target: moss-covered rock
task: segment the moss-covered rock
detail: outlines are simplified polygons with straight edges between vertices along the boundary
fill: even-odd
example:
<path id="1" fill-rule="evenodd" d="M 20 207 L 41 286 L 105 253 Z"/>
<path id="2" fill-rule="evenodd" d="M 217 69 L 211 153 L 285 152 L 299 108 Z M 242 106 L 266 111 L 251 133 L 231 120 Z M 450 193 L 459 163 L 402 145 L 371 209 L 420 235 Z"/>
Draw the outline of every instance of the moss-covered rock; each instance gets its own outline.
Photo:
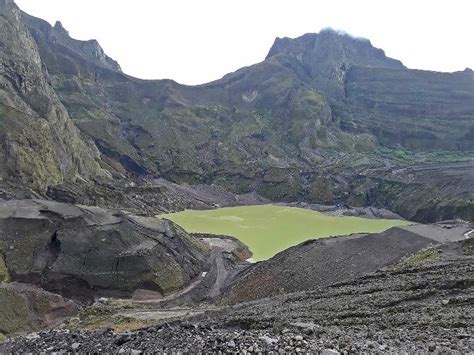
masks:
<path id="1" fill-rule="evenodd" d="M 37 188 L 44 188 L 51 184 L 58 184 L 62 182 L 64 178 L 59 167 L 59 161 L 55 151 L 54 143 L 54 139 L 51 133 L 50 128 L 46 120 L 26 115 L 15 109 L 0 105 L 0 137 L 3 143 L 0 147 L 3 175 L 5 178 L 14 177 L 16 181 Z"/>
<path id="2" fill-rule="evenodd" d="M 30 313 L 27 300 L 16 291 L 10 288 L 0 286 L 0 333 L 8 334 L 20 331 L 26 326 L 28 325 L 30 318 Z"/>
<path id="3" fill-rule="evenodd" d="M 29 285 L 11 283 L 9 284 L 0 284 L 0 334 L 4 334 L 8 335 L 28 331 L 35 331 L 50 326 L 56 325 L 68 317 L 76 315 L 78 311 L 77 306 L 72 302 L 64 299 L 60 296 Z"/>
<path id="4" fill-rule="evenodd" d="M 5 263 L 3 256 L 0 249 L 0 283 L 8 282 L 9 281 L 9 277 L 8 270 Z"/>
<path id="5" fill-rule="evenodd" d="M 439 247 L 428 247 L 408 256 L 398 263 L 392 266 L 391 270 L 395 271 L 399 271 L 408 268 L 415 267 L 419 265 L 433 262 L 437 260 L 439 256 L 442 251 Z"/>
<path id="6" fill-rule="evenodd" d="M 332 190 L 332 185 L 330 181 L 321 177 L 317 177 L 310 187 L 308 197 L 310 200 L 318 203 L 329 204 L 333 204 L 335 197 Z"/>

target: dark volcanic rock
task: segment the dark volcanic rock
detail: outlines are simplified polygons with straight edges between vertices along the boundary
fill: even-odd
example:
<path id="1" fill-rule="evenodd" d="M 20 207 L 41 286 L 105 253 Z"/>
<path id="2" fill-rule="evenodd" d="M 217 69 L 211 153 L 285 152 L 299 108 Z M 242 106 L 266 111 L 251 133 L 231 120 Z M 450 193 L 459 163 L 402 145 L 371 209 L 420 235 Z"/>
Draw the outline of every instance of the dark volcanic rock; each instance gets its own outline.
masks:
<path id="1" fill-rule="evenodd" d="M 350 112 L 340 113 L 343 117 L 343 128 L 355 133 L 368 132 L 376 136 L 383 145 L 390 146 L 401 146 L 413 151 L 422 150 L 432 150 L 468 151 L 474 149 L 474 140 L 470 135 L 474 125 L 474 81 L 472 75 L 463 72 L 451 73 L 440 73 L 417 70 L 353 67 L 347 72 L 345 91 L 347 100 L 350 107 Z M 445 129 L 445 124 L 449 124 L 449 130 Z"/>
<path id="2" fill-rule="evenodd" d="M 171 221 L 127 215 L 119 211 L 106 210 L 96 207 L 77 206 L 38 200 L 0 202 L 0 250 L 7 269 L 10 280 L 40 285 L 46 289 L 69 296 L 90 298 L 96 294 L 106 294 L 129 295 L 136 289 L 149 289 L 165 294 L 181 289 L 200 273 L 206 259 L 207 247 L 199 240 L 190 236 Z"/>
<path id="3" fill-rule="evenodd" d="M 271 203 L 270 201 L 255 194 L 236 195 L 217 186 L 203 185 L 180 185 L 161 179 L 138 179 L 97 180 L 92 184 L 82 181 L 73 182 L 49 187 L 47 191 L 47 197 L 59 202 L 98 206 L 109 208 L 119 208 L 139 214 L 144 214 L 153 216 L 165 212 L 174 212 L 186 209 L 211 209 L 217 207 Z"/>
<path id="4" fill-rule="evenodd" d="M 359 186 L 366 193 L 368 203 L 379 206 L 384 206 L 410 220 L 430 223 L 458 218 L 471 222 L 474 218 L 474 184 L 470 183 L 474 180 L 474 160 L 465 162 L 437 164 L 425 164 L 416 166 L 406 166 L 402 168 L 391 168 L 384 172 L 380 171 L 367 171 L 366 176 L 367 180 Z"/>

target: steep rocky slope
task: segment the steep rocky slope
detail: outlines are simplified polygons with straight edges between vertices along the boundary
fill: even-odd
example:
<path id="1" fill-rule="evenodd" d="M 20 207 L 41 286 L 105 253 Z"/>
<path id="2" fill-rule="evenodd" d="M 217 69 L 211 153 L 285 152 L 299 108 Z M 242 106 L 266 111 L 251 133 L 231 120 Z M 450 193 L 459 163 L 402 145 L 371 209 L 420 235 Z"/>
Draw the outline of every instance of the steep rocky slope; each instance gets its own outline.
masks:
<path id="1" fill-rule="evenodd" d="M 255 192 L 274 200 L 301 200 L 323 203 L 348 203 L 354 205 L 390 206 L 402 215 L 428 221 L 457 217 L 472 219 L 472 190 L 466 193 L 444 188 L 442 169 L 433 169 L 422 184 L 431 186 L 423 194 L 426 206 L 419 206 L 411 196 L 419 187 L 407 170 L 410 166 L 465 161 L 472 171 L 474 76 L 469 70 L 452 74 L 410 70 L 397 60 L 386 57 L 383 51 L 373 47 L 368 40 L 355 38 L 329 30 L 292 39 L 277 39 L 263 62 L 236 71 L 214 82 L 194 87 L 181 85 L 170 80 L 144 81 L 125 75 L 113 60 L 107 57 L 96 42 L 72 40 L 60 23 L 53 27 L 39 19 L 21 14 L 35 41 L 51 78 L 52 85 L 77 126 L 93 140 L 115 170 L 143 176 L 158 175 L 179 183 L 214 183 L 239 193 Z M 442 209 L 442 216 L 417 210 Z M 399 172 L 394 182 L 392 169 Z M 465 175 L 454 167 L 455 174 Z M 443 204 L 436 197 L 442 195 Z"/>
<path id="2" fill-rule="evenodd" d="M 403 227 L 395 227 L 381 233 L 373 234 L 363 234 L 330 238 L 322 240 L 310 240 L 299 245 L 280 252 L 272 258 L 264 262 L 260 262 L 252 265 L 234 277 L 223 292 L 219 302 L 226 304 L 233 304 L 300 291 L 306 291 L 340 282 L 354 279 L 396 263 L 405 257 L 427 247 L 441 243 L 464 240 L 466 232 L 470 231 L 472 226 L 464 223 L 460 224 L 451 223 L 436 225 L 418 225 Z"/>
<path id="3" fill-rule="evenodd" d="M 378 143 L 388 147 L 401 147 L 415 151 L 434 151 L 438 150 L 459 151 L 472 151 L 474 147 L 472 136 L 474 104 L 474 74 L 469 68 L 462 72 L 444 73 L 407 69 L 399 61 L 386 57 L 382 50 L 374 48 L 368 40 L 356 38 L 330 31 L 324 31 L 319 34 L 307 34 L 295 39 L 277 39 L 266 59 L 276 58 L 280 62 L 295 58 L 304 71 L 298 71 L 295 63 L 290 68 L 299 75 L 301 81 L 308 82 L 314 88 L 323 93 L 330 103 L 333 113 L 333 119 L 339 121 L 339 129 L 356 134 L 369 133 L 377 138 Z"/>
<path id="4" fill-rule="evenodd" d="M 370 272 L 373 272 L 429 245 L 431 241 L 411 233 L 407 233 L 397 228 L 393 228 L 381 234 L 338 237 L 322 241 L 314 240 L 309 241 L 281 252 L 267 261 L 255 264 L 248 268 L 236 277 L 229 286 L 222 297 L 222 302 L 229 304 L 234 304 L 277 295 L 299 291 L 303 291 L 354 278 Z"/>
<path id="5" fill-rule="evenodd" d="M 369 132 L 376 136 L 381 143 L 388 146 L 399 146 L 416 151 L 434 151 L 438 150 L 459 151 L 472 151 L 474 147 L 474 124 L 473 120 L 474 104 L 474 73 L 468 69 L 462 72 L 448 73 L 440 73 L 417 70 L 390 70 L 379 68 L 353 67 L 347 73 L 345 80 L 345 93 L 349 109 L 341 113 L 341 124 L 345 130 L 356 132 Z"/>
<path id="6" fill-rule="evenodd" d="M 80 132 L 69 118 L 68 113 L 56 95 L 48 80 L 47 70 L 43 64 L 35 42 L 22 21 L 20 11 L 11 0 L 1 0 L 0 5 L 0 154 L 0 178 L 13 181 L 41 190 L 47 186 L 65 181 L 92 176 L 103 176 L 107 174 L 99 167 L 99 153 L 93 144 L 87 143 L 82 137 Z"/>

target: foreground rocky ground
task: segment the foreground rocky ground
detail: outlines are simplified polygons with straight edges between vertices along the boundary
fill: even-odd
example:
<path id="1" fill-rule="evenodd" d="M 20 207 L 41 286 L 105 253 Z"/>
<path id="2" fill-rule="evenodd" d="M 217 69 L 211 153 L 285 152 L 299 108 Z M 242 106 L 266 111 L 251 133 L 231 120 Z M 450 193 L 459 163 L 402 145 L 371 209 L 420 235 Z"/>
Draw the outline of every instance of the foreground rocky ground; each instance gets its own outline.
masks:
<path id="1" fill-rule="evenodd" d="M 123 353 L 165 351 L 169 352 L 180 351 L 186 352 L 213 351 L 253 353 L 263 351 L 287 352 L 326 351 L 326 354 L 370 352 L 380 353 L 423 352 L 449 353 L 454 352 L 468 353 L 474 351 L 473 324 L 474 305 L 474 246 L 472 238 L 425 249 L 384 270 L 353 280 L 309 291 L 280 296 L 203 313 L 182 320 L 127 332 L 115 332 L 110 329 L 95 331 L 50 330 L 10 340 L 0 346 L 0 352 L 82 351 L 87 352 L 105 351 Z"/>

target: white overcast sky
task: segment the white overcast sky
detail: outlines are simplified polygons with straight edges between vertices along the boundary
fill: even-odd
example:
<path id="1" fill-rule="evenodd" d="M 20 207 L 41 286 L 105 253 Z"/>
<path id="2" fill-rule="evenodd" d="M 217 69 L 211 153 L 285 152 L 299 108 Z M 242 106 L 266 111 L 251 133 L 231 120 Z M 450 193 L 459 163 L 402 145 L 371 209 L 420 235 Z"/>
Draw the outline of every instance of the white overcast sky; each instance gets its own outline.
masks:
<path id="1" fill-rule="evenodd" d="M 108 55 L 117 60 L 127 74 L 146 79 L 158 79 L 169 78 L 185 84 L 198 84 L 217 79 L 227 73 L 263 60 L 276 37 L 295 37 L 327 27 L 343 30 L 353 35 L 370 39 L 375 46 L 384 49 L 387 55 L 399 59 L 410 68 L 444 71 L 455 71 L 474 67 L 474 0 L 200 0 L 15 0 L 20 8 L 32 15 L 42 18 L 53 24 L 59 19 L 72 37 L 79 39 L 97 39 Z"/>

